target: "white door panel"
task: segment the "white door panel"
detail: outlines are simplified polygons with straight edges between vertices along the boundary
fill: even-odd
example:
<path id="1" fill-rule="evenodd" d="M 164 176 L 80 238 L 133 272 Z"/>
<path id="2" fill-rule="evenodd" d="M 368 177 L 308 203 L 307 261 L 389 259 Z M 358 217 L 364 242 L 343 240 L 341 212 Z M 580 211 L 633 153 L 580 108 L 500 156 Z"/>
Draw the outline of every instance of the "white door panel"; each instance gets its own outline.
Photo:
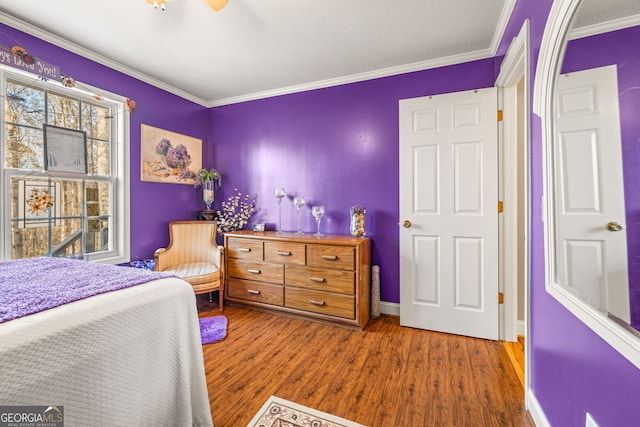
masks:
<path id="1" fill-rule="evenodd" d="M 626 238 L 626 230 L 611 231 L 606 227 L 609 222 L 614 221 L 624 226 L 625 214 L 616 66 L 608 66 L 564 75 L 558 81 L 558 135 L 555 171 L 559 188 L 556 194 L 557 216 L 557 275 L 558 282 L 598 309 L 611 313 L 628 322 L 630 317 L 628 286 Z"/>
<path id="2" fill-rule="evenodd" d="M 497 92 L 495 88 L 412 99 L 400 101 L 400 221 L 410 221 L 410 228 L 402 227 L 400 233 L 401 325 L 491 339 L 498 339 L 498 295 L 497 146 Z"/>

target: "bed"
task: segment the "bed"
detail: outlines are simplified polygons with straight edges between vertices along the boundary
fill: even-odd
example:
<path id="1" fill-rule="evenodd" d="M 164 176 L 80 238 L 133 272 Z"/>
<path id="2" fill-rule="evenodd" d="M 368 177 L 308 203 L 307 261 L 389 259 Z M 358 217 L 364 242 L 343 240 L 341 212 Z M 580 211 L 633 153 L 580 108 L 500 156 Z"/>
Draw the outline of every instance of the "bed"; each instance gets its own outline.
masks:
<path id="1" fill-rule="evenodd" d="M 39 258 L 0 263 L 0 405 L 63 405 L 65 426 L 212 426 L 195 297 L 191 285 L 181 279 L 143 270 L 61 259 Z M 95 295 L 70 296 L 60 285 L 61 280 L 68 282 L 62 287 L 83 288 L 87 286 L 77 284 L 86 279 L 99 289 Z M 121 285 L 120 275 L 124 275 L 123 281 L 135 276 L 134 284 Z M 25 314 L 25 306 L 36 306 L 35 312 Z M 12 287 L 12 282 L 27 283 Z"/>

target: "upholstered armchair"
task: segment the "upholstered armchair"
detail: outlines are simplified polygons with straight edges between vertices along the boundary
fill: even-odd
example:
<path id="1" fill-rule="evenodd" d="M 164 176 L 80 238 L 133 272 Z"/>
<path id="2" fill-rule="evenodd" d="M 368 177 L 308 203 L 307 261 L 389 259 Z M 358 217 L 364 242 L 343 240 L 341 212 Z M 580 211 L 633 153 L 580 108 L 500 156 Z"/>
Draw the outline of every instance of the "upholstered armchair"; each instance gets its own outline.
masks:
<path id="1" fill-rule="evenodd" d="M 155 264 L 154 270 L 173 273 L 191 284 L 196 294 L 209 293 L 209 300 L 212 301 L 212 293 L 217 290 L 219 294 L 219 308 L 222 313 L 224 287 L 223 248 L 218 246 L 216 242 L 217 223 L 213 221 L 177 221 L 169 223 L 170 243 L 166 248 L 159 248 L 154 252 Z"/>

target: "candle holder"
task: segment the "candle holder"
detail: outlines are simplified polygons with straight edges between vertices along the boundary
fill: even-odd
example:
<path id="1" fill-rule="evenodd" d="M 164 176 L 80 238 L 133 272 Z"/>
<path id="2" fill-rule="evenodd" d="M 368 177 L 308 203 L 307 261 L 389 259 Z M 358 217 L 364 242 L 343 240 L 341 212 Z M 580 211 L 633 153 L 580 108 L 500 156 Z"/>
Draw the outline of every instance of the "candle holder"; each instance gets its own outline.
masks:
<path id="1" fill-rule="evenodd" d="M 203 200 L 206 205 L 206 209 L 207 211 L 211 210 L 211 206 L 214 200 L 214 187 L 213 180 L 207 180 L 202 182 L 203 194 Z"/>
<path id="2" fill-rule="evenodd" d="M 299 196 L 295 196 L 293 200 L 293 203 L 297 210 L 297 216 L 298 214 L 297 223 L 298 226 L 295 234 L 301 235 L 304 234 L 301 229 L 301 208 L 305 205 L 305 201 L 303 197 Z"/>
<path id="3" fill-rule="evenodd" d="M 321 219 L 325 212 L 325 210 L 324 206 L 313 206 L 312 209 L 312 215 L 315 217 L 317 225 L 317 231 L 315 234 L 315 236 L 319 237 L 323 235 L 320 231 L 320 225 Z"/>
<path id="4" fill-rule="evenodd" d="M 283 188 L 275 188 L 274 191 L 274 197 L 276 197 L 278 204 L 278 224 L 277 233 L 281 233 L 282 232 L 281 221 L 281 209 L 282 199 L 284 198 L 285 194 L 285 189 Z"/>

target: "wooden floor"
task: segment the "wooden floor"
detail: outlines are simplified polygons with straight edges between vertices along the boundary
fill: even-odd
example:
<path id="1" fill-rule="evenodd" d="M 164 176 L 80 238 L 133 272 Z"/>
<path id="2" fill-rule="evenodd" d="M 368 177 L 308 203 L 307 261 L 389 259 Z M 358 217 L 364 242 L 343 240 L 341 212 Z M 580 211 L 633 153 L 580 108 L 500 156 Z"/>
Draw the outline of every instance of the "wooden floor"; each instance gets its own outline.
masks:
<path id="1" fill-rule="evenodd" d="M 371 321 L 363 332 L 340 327 L 237 307 L 225 306 L 224 314 L 228 319 L 227 337 L 221 342 L 203 346 L 208 387 L 213 420 L 216 427 L 244 427 L 268 398 L 273 395 L 372 427 L 473 426 L 534 426 L 524 408 L 523 388 L 513 368 L 502 343 L 400 327 L 398 317 L 387 316 Z M 220 315 L 216 306 L 198 297 L 200 316 Z"/>
<path id="2" fill-rule="evenodd" d="M 517 342 L 504 342 L 505 348 L 520 381 L 524 388 L 524 357 L 525 353 L 524 344 L 524 337 L 519 334 Z"/>

